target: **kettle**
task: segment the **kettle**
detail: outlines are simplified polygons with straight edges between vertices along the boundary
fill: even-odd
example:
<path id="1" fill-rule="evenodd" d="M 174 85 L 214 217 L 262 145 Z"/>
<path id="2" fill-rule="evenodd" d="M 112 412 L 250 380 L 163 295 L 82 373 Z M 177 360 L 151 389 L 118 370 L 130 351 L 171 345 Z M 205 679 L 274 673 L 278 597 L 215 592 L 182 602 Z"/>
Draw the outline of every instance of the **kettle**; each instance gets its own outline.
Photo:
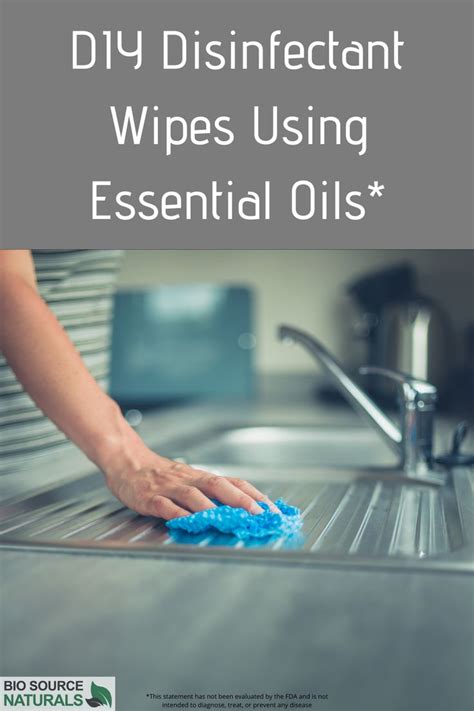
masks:
<path id="1" fill-rule="evenodd" d="M 404 372 L 422 380 L 426 380 L 435 385 L 441 394 L 446 388 L 452 364 L 452 346 L 453 342 L 450 325 L 447 317 L 438 304 L 433 300 L 423 296 L 413 297 L 387 303 L 379 311 L 374 341 L 373 353 L 375 364 L 387 368 Z M 388 394 L 387 383 L 382 379 L 377 379 L 373 384 L 381 394 Z"/>
<path id="2" fill-rule="evenodd" d="M 449 320 L 439 305 L 433 300 L 418 294 L 416 269 L 409 263 L 401 263 L 364 275 L 348 285 L 348 292 L 362 311 L 362 315 L 353 326 L 353 335 L 366 341 L 368 351 L 366 357 L 370 364 L 404 372 L 419 379 L 427 380 L 436 386 L 441 395 L 445 392 L 452 365 L 453 338 Z M 374 395 L 393 396 L 393 385 L 381 378 L 374 378 L 367 384 Z"/>

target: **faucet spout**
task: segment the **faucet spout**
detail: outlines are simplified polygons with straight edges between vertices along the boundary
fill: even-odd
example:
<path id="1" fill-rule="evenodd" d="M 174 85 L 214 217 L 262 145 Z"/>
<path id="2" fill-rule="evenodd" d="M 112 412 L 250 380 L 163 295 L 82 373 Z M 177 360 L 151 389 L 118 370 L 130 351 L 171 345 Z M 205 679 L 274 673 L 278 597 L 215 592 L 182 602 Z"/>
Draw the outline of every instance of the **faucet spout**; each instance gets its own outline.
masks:
<path id="1" fill-rule="evenodd" d="M 401 453 L 403 438 L 402 433 L 389 417 L 387 417 L 371 398 L 358 386 L 337 361 L 317 339 L 298 329 L 285 325 L 280 325 L 278 335 L 281 340 L 300 344 L 309 352 L 322 367 L 342 394 L 348 399 L 357 411 L 379 431 L 387 442 L 397 454 Z"/>

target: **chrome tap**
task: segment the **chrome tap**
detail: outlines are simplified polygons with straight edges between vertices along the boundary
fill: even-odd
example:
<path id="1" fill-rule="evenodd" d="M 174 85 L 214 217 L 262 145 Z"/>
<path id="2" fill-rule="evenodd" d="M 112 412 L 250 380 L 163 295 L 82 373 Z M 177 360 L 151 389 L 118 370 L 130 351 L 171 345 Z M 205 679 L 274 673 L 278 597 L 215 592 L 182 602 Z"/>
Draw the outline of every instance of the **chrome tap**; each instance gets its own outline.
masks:
<path id="1" fill-rule="evenodd" d="M 367 366 L 358 370 L 362 375 L 373 374 L 390 378 L 400 385 L 401 428 L 400 429 L 354 381 L 337 361 L 317 339 L 302 331 L 287 325 L 281 325 L 278 330 L 279 338 L 284 341 L 298 343 L 308 350 L 330 377 L 333 383 L 355 408 L 384 438 L 389 445 L 400 456 L 400 466 L 405 476 L 432 484 L 444 484 L 446 480 L 444 472 L 436 470 L 433 463 L 433 429 L 437 395 L 436 387 L 429 383 L 400 372 L 377 367 Z"/>

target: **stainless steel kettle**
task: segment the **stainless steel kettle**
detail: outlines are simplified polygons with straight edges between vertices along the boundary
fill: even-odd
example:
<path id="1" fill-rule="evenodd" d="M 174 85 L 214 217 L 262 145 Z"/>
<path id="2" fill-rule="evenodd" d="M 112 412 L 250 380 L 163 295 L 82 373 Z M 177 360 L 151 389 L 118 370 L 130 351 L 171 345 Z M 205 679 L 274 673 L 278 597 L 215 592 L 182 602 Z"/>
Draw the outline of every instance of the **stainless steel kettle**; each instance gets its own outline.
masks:
<path id="1" fill-rule="evenodd" d="M 376 364 L 388 368 L 401 371 L 434 384 L 441 391 L 445 388 L 451 369 L 453 340 L 448 319 L 440 307 L 432 300 L 421 296 L 417 296 L 385 304 L 380 310 L 376 329 L 373 353 Z M 387 384 L 380 379 L 372 383 L 377 390 L 386 394 Z"/>

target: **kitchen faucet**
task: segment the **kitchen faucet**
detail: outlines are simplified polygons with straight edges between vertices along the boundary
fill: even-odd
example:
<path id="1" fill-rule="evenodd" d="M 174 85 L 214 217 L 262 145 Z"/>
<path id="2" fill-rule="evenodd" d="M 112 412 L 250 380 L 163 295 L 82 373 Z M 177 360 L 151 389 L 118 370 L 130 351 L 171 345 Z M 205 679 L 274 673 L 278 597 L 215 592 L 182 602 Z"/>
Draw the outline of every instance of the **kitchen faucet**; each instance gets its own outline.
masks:
<path id="1" fill-rule="evenodd" d="M 374 374 L 392 379 L 400 385 L 401 428 L 397 427 L 394 423 L 378 406 L 354 381 L 337 361 L 317 339 L 302 331 L 287 325 L 281 325 L 278 330 L 278 335 L 281 340 L 300 344 L 318 361 L 338 389 L 351 403 L 354 407 L 383 437 L 400 458 L 400 467 L 406 477 L 427 483 L 441 485 L 446 481 L 445 472 L 434 468 L 433 457 L 433 427 L 437 396 L 437 388 L 429 383 L 401 372 L 373 366 L 365 366 L 358 370 L 363 375 Z"/>

